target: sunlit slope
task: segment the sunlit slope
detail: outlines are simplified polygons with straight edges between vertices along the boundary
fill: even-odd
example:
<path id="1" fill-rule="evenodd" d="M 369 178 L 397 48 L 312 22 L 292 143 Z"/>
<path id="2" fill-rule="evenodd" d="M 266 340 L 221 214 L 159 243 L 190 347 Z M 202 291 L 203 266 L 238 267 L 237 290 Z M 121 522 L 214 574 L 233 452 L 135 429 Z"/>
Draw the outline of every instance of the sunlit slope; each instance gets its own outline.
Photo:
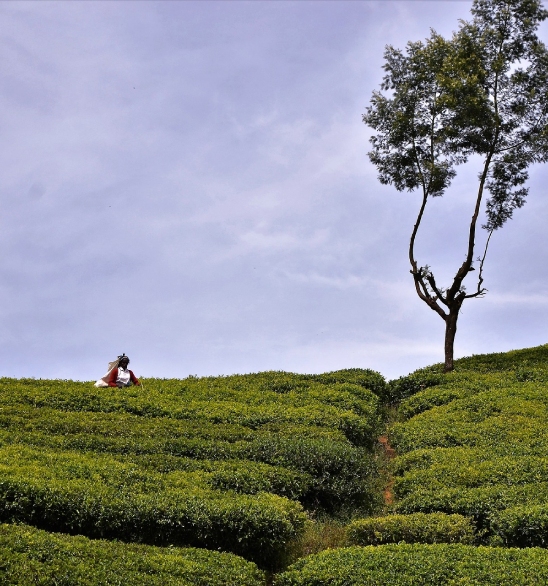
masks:
<path id="1" fill-rule="evenodd" d="M 371 511 L 379 501 L 375 455 L 372 450 L 380 423 L 377 393 L 384 391 L 385 381 L 377 373 L 358 369 L 313 376 L 273 372 L 250 375 L 172 380 L 144 379 L 144 388 L 98 389 L 86 382 L 0 379 L 0 520 L 27 523 L 43 529 L 109 539 L 164 545 L 194 546 L 233 552 L 266 566 L 283 556 L 287 543 L 302 533 L 308 508 L 336 512 L 343 507 Z"/>
<path id="2" fill-rule="evenodd" d="M 394 461 L 396 508 L 399 513 L 434 512 L 459 513 L 473 518 L 486 543 L 508 546 L 545 546 L 548 542 L 548 345 L 508 353 L 477 356 L 457 361 L 454 373 L 443 375 L 439 365 L 419 371 L 392 384 L 392 392 L 396 395 L 409 395 L 399 406 L 403 421 L 394 425 L 390 432 L 390 440 L 399 455 Z"/>

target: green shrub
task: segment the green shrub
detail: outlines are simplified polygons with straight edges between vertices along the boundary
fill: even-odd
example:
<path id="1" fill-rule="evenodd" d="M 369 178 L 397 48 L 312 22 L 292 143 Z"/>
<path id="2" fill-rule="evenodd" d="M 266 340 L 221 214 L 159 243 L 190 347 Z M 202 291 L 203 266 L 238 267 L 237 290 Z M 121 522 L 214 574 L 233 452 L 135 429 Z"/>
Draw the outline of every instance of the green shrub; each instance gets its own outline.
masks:
<path id="1" fill-rule="evenodd" d="M 459 359 L 455 361 L 455 367 L 458 372 L 467 371 L 471 371 L 477 374 L 485 373 L 515 371 L 516 369 L 529 368 L 541 368 L 545 370 L 548 362 L 548 344 L 540 346 L 506 352 L 477 355 Z"/>
<path id="2" fill-rule="evenodd" d="M 302 438 L 281 441 L 272 437 L 268 441 L 264 439 L 249 443 L 245 453 L 247 457 L 277 465 L 284 465 L 302 470 L 313 478 L 311 489 L 304 499 L 304 503 L 314 507 L 318 506 L 329 511 L 335 511 L 341 507 L 358 506 L 364 510 L 371 512 L 379 505 L 381 497 L 378 487 L 377 463 L 375 457 L 364 450 L 325 440 L 309 440 Z"/>
<path id="3" fill-rule="evenodd" d="M 341 383 L 347 383 L 359 386 L 372 392 L 383 400 L 386 398 L 387 388 L 387 384 L 383 376 L 377 372 L 367 369 L 362 369 L 354 368 L 330 372 L 318 375 L 307 375 L 312 376 L 313 380 L 325 385 L 329 385 Z"/>
<path id="4" fill-rule="evenodd" d="M 264 490 L 299 500 L 306 506 L 334 511 L 345 505 L 359 506 L 370 512 L 379 504 L 377 463 L 374 456 L 366 450 L 354 447 L 348 443 L 334 442 L 327 439 L 287 438 L 279 437 L 274 434 L 257 434 L 254 441 L 222 442 L 188 438 L 178 439 L 166 444 L 165 448 L 169 455 L 154 453 L 154 439 L 131 442 L 131 438 L 111 438 L 96 434 L 51 435 L 37 432 L 24 434 L 0 431 L 0 445 L 24 443 L 62 451 L 75 450 L 82 452 L 104 452 L 120 458 L 119 454 L 124 454 L 125 461 L 132 461 L 141 466 L 166 472 L 176 470 L 206 470 L 211 472 L 208 482 L 214 487 L 223 487 L 249 493 Z M 222 464 L 223 459 L 230 460 L 231 464 Z M 164 449 L 161 443 L 156 448 Z"/>
<path id="5" fill-rule="evenodd" d="M 403 418 L 408 419 L 423 412 L 438 406 L 445 405 L 455 400 L 467 397 L 490 389 L 489 383 L 483 380 L 469 380 L 473 377 L 467 376 L 459 376 L 458 379 L 456 377 L 450 382 L 430 387 L 424 390 L 420 391 L 404 400 L 399 407 L 398 412 Z"/>
<path id="6" fill-rule="evenodd" d="M 0 529 L 0 584 L 14 586 L 112 586 L 125 584 L 135 586 L 259 586 L 265 585 L 264 576 L 254 564 L 232 554 L 209 551 L 202 549 L 165 548 L 88 539 L 80 536 L 75 537 L 59 534 L 51 534 L 31 527 L 1 524 Z"/>
<path id="7" fill-rule="evenodd" d="M 524 547 L 542 547 L 546 548 L 548 545 L 548 503 L 544 502 L 543 504 L 512 507 L 493 513 L 491 517 L 491 522 L 492 532 L 505 546 Z"/>
<path id="8" fill-rule="evenodd" d="M 413 374 L 388 382 L 387 397 L 389 403 L 398 403 L 411 396 L 430 387 L 442 384 L 446 379 L 443 374 L 436 372 L 419 371 Z"/>
<path id="9" fill-rule="evenodd" d="M 399 455 L 390 465 L 394 477 L 395 510 L 399 513 L 434 513 L 461 514 L 473 518 L 483 535 L 484 541 L 495 544 L 519 546 L 545 545 L 545 509 L 548 505 L 548 388 L 548 345 L 537 348 L 500 354 L 477 356 L 456 361 L 455 372 L 445 376 L 440 384 L 420 391 L 405 400 L 400 406 L 400 418 L 408 419 L 393 425 L 389 433 L 390 442 Z M 436 366 L 413 373 L 412 377 L 436 375 Z"/>
<path id="10" fill-rule="evenodd" d="M 276 578 L 274 586 L 469 586 L 537 586 L 548 583 L 548 551 L 541 549 L 511 549 L 480 547 L 457 544 L 401 544 L 363 547 L 353 547 L 327 551 L 299 560 Z"/>
<path id="11" fill-rule="evenodd" d="M 336 384 L 329 387 L 312 380 L 306 381 L 306 386 L 286 393 L 261 390 L 261 377 L 257 375 L 176 380 L 145 380 L 146 392 L 139 387 L 98 389 L 87 383 L 76 383 L 72 381 L 36 381 L 32 379 L 0 379 L 0 405 L 31 405 L 35 407 L 48 407 L 63 411 L 123 412 L 148 417 L 166 417 L 183 420 L 238 425 L 256 429 L 264 425 L 270 424 L 326 426 L 343 431 L 352 442 L 371 444 L 371 434 L 379 426 L 378 399 L 375 394 L 359 386 L 350 384 Z"/>
<path id="12" fill-rule="evenodd" d="M 494 513 L 526 503 L 531 506 L 548 502 L 548 482 L 511 486 L 501 484 L 492 486 L 473 488 L 451 488 L 435 489 L 421 488 L 414 491 L 396 502 L 395 508 L 398 513 L 405 514 L 420 512 L 426 513 L 441 512 L 449 514 L 459 514 L 473 518 L 478 528 L 492 531 L 491 522 Z"/>
<path id="13" fill-rule="evenodd" d="M 104 455 L 38 451 L 24 446 L 14 446 L 0 448 L 0 521 L 25 522 L 48 530 L 78 533 L 91 537 L 117 539 L 155 544 L 170 544 L 196 546 L 233 552 L 264 565 L 276 563 L 282 555 L 286 543 L 302 534 L 306 517 L 298 503 L 267 493 L 244 495 L 207 489 L 201 472 L 159 474 Z"/>
<path id="14" fill-rule="evenodd" d="M 263 426 L 275 424 L 282 426 L 307 425 L 341 430 L 351 442 L 371 448 L 380 424 L 378 399 L 375 394 L 357 385 L 347 384 L 323 385 L 313 380 L 307 380 L 305 387 L 283 393 L 260 389 L 262 378 L 258 375 L 176 380 L 145 380 L 147 390 L 143 391 L 140 387 L 98 389 L 89 384 L 70 381 L 38 381 L 31 379 L 0 379 L 0 406 L 27 405 L 50 408 L 62 411 L 79 411 L 113 413 L 128 413 L 144 417 L 167 418 L 203 423 L 236 425 L 256 430 Z"/>
<path id="15" fill-rule="evenodd" d="M 544 481 L 548 476 L 548 458 L 530 457 L 499 456 L 493 455 L 491 459 L 479 460 L 471 450 L 453 449 L 451 454 L 445 454 L 445 460 L 432 463 L 429 468 L 417 469 L 408 472 L 402 477 L 396 477 L 394 485 L 395 494 L 399 497 L 403 497 L 422 487 L 426 487 L 430 490 L 457 487 L 470 488 L 491 486 L 500 484 L 511 485 L 531 484 Z"/>
<path id="16" fill-rule="evenodd" d="M 548 443 L 547 431 L 548 415 L 548 394 L 545 389 L 528 383 L 501 389 L 494 389 L 465 398 L 453 400 L 448 404 L 433 408 L 413 417 L 406 422 L 393 424 L 389 434 L 392 446 L 401 454 L 418 449 L 444 447 L 467 446 L 488 448 L 496 453 L 507 453 L 511 451 L 535 450 L 542 455 Z"/>
<path id="17" fill-rule="evenodd" d="M 4 378 L 0 382 L 0 444 L 22 443 L 62 450 L 76 450 L 151 457 L 147 458 L 151 466 L 185 469 L 212 469 L 207 460 L 248 460 L 277 468 L 268 474 L 265 466 L 260 474 L 250 465 L 243 474 L 235 469 L 231 479 L 228 467 L 215 466 L 224 470 L 211 479 L 213 486 L 251 493 L 263 490 L 298 499 L 306 506 L 334 511 L 342 506 L 359 506 L 371 511 L 378 501 L 375 458 L 368 450 L 354 446 L 340 429 L 358 441 L 372 446 L 379 421 L 377 397 L 363 387 L 349 384 L 334 384 L 330 389 L 310 380 L 297 398 L 291 390 L 282 397 L 274 392 L 258 393 L 256 386 L 234 389 L 222 387 L 217 378 L 206 383 L 202 379 L 179 381 L 160 381 L 157 391 L 129 389 L 127 397 L 117 389 L 111 393 L 66 381 L 16 381 Z M 185 409 L 192 404 L 196 409 L 188 419 L 150 415 L 149 409 L 181 408 L 179 393 L 190 393 Z M 207 404 L 196 401 L 197 397 L 206 398 L 206 388 L 209 399 L 222 397 L 224 413 L 221 421 L 216 421 L 211 400 L 209 419 L 200 419 L 198 411 L 203 414 Z M 280 402 L 280 414 L 257 427 L 246 425 L 267 407 L 273 414 Z M 299 413 L 300 421 L 292 423 L 282 418 L 284 401 L 293 405 L 286 410 L 285 415 Z M 85 407 L 96 410 L 64 411 L 51 408 L 50 403 L 56 403 L 64 409 Z M 122 402 L 139 410 L 147 415 L 124 412 Z M 206 461 L 203 466 L 191 464 L 196 460 Z M 241 418 L 244 411 L 246 419 L 243 424 Z M 245 377 L 237 377 L 242 385 Z M 238 400 L 227 400 L 234 395 Z"/>
<path id="18" fill-rule="evenodd" d="M 386 543 L 397 543 L 403 541 L 409 543 L 455 543 L 472 544 L 474 540 L 474 527 L 470 518 L 454 514 L 434 513 L 428 514 L 417 513 L 408 515 L 392 515 L 355 520 L 348 526 L 347 537 L 350 545 L 378 545 Z"/>
<path id="19" fill-rule="evenodd" d="M 320 375 L 294 375 L 290 373 L 267 373 L 174 380 L 144 379 L 144 387 L 98 389 L 85 382 L 0 378 L 0 519 L 30 523 L 55 531 L 77 532 L 91 537 L 206 547 L 239 553 L 264 566 L 273 567 L 284 559 L 286 544 L 299 541 L 306 517 L 300 503 L 319 514 L 373 513 L 382 502 L 374 447 L 381 423 L 380 397 L 385 386 L 384 378 L 372 371 L 353 369 Z"/>

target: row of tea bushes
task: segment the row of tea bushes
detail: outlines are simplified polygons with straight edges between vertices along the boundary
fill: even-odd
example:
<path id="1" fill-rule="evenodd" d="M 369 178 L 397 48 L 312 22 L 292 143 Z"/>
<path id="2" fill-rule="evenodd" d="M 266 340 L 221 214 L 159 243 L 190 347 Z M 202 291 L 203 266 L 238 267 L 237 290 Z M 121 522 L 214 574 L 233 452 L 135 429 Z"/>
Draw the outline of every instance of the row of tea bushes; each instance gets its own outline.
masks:
<path id="1" fill-rule="evenodd" d="M 504 456 L 494 455 L 483 450 L 464 448 L 447 448 L 449 449 L 418 450 L 421 454 L 431 455 L 429 465 L 416 466 L 409 469 L 409 458 L 406 463 L 407 473 L 397 478 L 394 487 L 399 497 L 404 497 L 419 489 L 426 487 L 433 491 L 445 488 L 472 488 L 492 486 L 500 484 L 513 485 L 532 484 L 545 481 L 548 477 L 548 458 L 544 457 L 522 455 L 518 456 Z M 400 473 L 405 471 L 401 462 L 395 465 Z"/>
<path id="2" fill-rule="evenodd" d="M 538 455 L 546 454 L 545 448 L 548 432 L 546 424 L 548 420 L 548 385 L 542 386 L 537 383 L 513 383 L 504 388 L 492 388 L 461 399 L 453 399 L 449 403 L 432 408 L 413 417 L 410 421 L 394 425 L 390 434 L 391 441 L 396 450 L 402 454 L 416 449 L 427 448 L 463 446 L 482 448 L 498 453 L 508 453 L 508 450 L 531 450 Z"/>
<path id="3" fill-rule="evenodd" d="M 371 510 L 379 499 L 374 455 L 364 448 L 354 446 L 338 431 L 313 426 L 290 428 L 278 431 L 272 426 L 255 430 L 236 425 L 207 423 L 200 425 L 182 420 L 144 417 L 123 413 L 81 412 L 63 412 L 48 408 L 16 405 L 3 407 L 0 411 L 0 446 L 19 443 L 58 450 L 74 450 L 140 457 L 139 463 L 162 471 L 202 469 L 210 471 L 212 485 L 245 492 L 267 491 L 297 499 L 305 505 L 335 510 L 339 507 L 352 505 Z M 230 460 L 232 464 L 222 464 L 222 460 Z"/>
<path id="4" fill-rule="evenodd" d="M 281 373 L 169 380 L 145 379 L 142 387 L 98 389 L 88 382 L 0 379 L 0 520 L 25 522 L 48 530 L 82 534 L 90 537 L 156 544 L 189 545 L 234 552 L 271 569 L 284 557 L 287 544 L 302 535 L 306 518 L 302 505 L 312 510 L 372 512 L 381 500 L 374 447 L 381 423 L 379 395 L 386 386 L 381 376 L 371 371 L 356 369 L 318 375 L 296 375 Z"/>
<path id="5" fill-rule="evenodd" d="M 306 518 L 299 503 L 268 493 L 246 495 L 208 488 L 200 471 L 188 472 L 175 471 L 163 474 L 105 455 L 50 451 L 15 444 L 0 448 L 0 520 L 27 523 L 47 530 L 82 534 L 91 537 L 157 544 L 186 545 L 233 552 L 264 565 L 273 564 L 282 556 L 287 543 L 302 534 Z"/>
<path id="6" fill-rule="evenodd" d="M 417 513 L 408 515 L 389 515 L 355 520 L 347 526 L 347 540 L 350 545 L 379 545 L 389 543 L 398 543 L 403 541 L 407 543 L 452 543 L 473 544 L 475 540 L 475 528 L 470 518 L 455 514 L 434 513 L 430 514 Z"/>
<path id="7" fill-rule="evenodd" d="M 399 455 L 392 463 L 397 513 L 440 512 L 465 515 L 473 519 L 487 541 L 491 544 L 529 546 L 544 545 L 548 540 L 545 515 L 548 504 L 548 368 L 548 347 L 544 347 L 498 355 L 479 356 L 457 361 L 456 372 L 441 377 L 440 382 L 416 393 L 401 404 L 400 414 L 406 421 L 394 424 L 390 432 L 390 442 Z"/>
<path id="8" fill-rule="evenodd" d="M 232 554 L 191 548 L 166 548 L 90 539 L 59 534 L 53 534 L 27 526 L 0 524 L 0 585 L 19 586 L 122 586 L 262 586 L 266 583 L 263 573 L 252 563 Z"/>
<path id="9" fill-rule="evenodd" d="M 362 547 L 352 547 L 326 551 L 300 560 L 291 566 L 275 580 L 275 586 L 460 586 L 466 585 L 475 586 L 537 586 L 548 583 L 548 551 L 539 548 L 521 549 L 512 549 L 481 547 L 457 544 L 400 544 Z"/>
<path id="10" fill-rule="evenodd" d="M 370 451 L 380 425 L 379 401 L 376 395 L 363 386 L 371 382 L 381 389 L 385 381 L 375 372 L 355 369 L 321 375 L 294 375 L 287 373 L 264 373 L 227 377 L 190 378 L 182 380 L 146 380 L 144 388 L 114 389 L 97 389 L 90 384 L 67 381 L 53 381 L 0 379 L 0 441 L 4 443 L 24 443 L 61 449 L 105 452 L 117 454 L 160 454 L 204 460 L 249 460 L 289 469 L 302 475 L 298 491 L 280 486 L 274 493 L 296 496 L 304 505 L 334 511 L 342 507 L 361 506 L 365 511 L 375 506 L 378 499 L 374 458 Z M 311 475 L 311 483 L 303 481 Z"/>
<path id="11" fill-rule="evenodd" d="M 437 404 L 438 391 L 447 394 L 447 402 L 453 398 L 460 398 L 474 392 L 499 386 L 506 387 L 511 381 L 522 382 L 532 381 L 539 382 L 548 382 L 548 371 L 546 367 L 548 351 L 548 345 L 507 352 L 478 355 L 456 360 L 454 372 L 443 374 L 443 363 L 420 369 L 409 375 L 390 381 L 386 386 L 384 393 L 390 403 L 399 403 L 404 401 L 410 405 L 402 406 L 401 412 L 405 415 L 408 408 L 413 411 L 413 401 L 406 401 L 419 392 L 422 396 L 418 403 L 415 412 L 409 412 L 406 416 L 411 416 L 421 411 L 420 402 L 426 401 L 423 411 Z M 426 390 L 439 385 L 443 388 L 434 390 L 432 403 L 428 404 L 430 394 Z M 456 396 L 451 398 L 453 392 Z"/>
<path id="12" fill-rule="evenodd" d="M 265 379 L 261 375 L 175 380 L 144 379 L 144 388 L 118 389 L 114 388 L 98 389 L 88 384 L 69 381 L 38 381 L 31 379 L 0 379 L 0 405 L 26 404 L 70 411 L 124 412 L 153 417 L 167 417 L 192 421 L 234 424 L 256 429 L 265 425 L 303 425 L 322 426 L 340 430 L 356 445 L 371 445 L 380 425 L 379 402 L 377 395 L 360 385 L 339 382 L 326 385 L 313 380 L 305 380 L 296 388 L 282 392 L 273 389 L 277 380 L 282 384 L 289 378 L 299 379 L 306 375 L 290 375 L 286 373 L 272 373 Z"/>

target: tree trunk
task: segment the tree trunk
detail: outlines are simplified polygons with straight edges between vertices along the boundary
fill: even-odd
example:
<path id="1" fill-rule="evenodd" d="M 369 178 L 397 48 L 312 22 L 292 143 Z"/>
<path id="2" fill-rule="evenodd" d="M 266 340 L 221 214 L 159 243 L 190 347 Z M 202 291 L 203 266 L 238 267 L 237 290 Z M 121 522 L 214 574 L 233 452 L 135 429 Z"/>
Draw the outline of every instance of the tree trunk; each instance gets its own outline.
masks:
<path id="1" fill-rule="evenodd" d="M 446 327 L 445 332 L 445 358 L 444 373 L 449 372 L 454 370 L 454 341 L 457 329 L 457 321 L 460 307 L 456 307 L 449 307 L 449 313 L 445 320 Z"/>

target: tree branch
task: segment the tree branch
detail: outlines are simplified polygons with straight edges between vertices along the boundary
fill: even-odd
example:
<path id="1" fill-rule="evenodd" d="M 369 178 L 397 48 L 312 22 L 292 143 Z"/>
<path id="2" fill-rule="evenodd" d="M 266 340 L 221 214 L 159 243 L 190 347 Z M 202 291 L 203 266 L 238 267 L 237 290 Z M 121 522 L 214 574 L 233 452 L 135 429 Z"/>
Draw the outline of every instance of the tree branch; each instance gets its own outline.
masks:
<path id="1" fill-rule="evenodd" d="M 483 256 L 480 263 L 478 278 L 477 290 L 475 293 L 466 295 L 465 298 L 471 298 L 482 297 L 487 291 L 486 289 L 481 287 L 484 280 L 483 277 L 483 269 L 486 256 L 491 237 L 495 229 L 491 229 L 488 236 L 485 247 Z"/>

